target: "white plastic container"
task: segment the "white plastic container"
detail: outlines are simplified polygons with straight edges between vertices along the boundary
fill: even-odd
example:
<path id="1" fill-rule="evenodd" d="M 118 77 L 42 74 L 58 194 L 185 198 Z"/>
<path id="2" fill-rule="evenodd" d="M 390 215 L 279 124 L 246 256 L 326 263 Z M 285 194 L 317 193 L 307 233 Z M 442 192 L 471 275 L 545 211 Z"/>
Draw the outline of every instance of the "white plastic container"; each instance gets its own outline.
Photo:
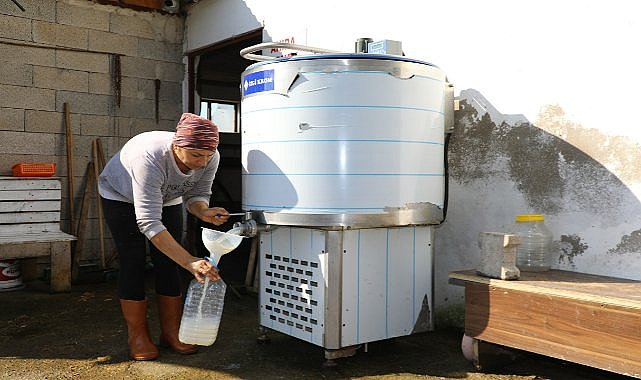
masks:
<path id="1" fill-rule="evenodd" d="M 210 281 L 207 277 L 204 284 L 199 282 L 194 279 L 190 284 L 184 306 L 182 318 L 179 331 L 179 340 L 184 343 L 206 346 L 212 345 L 215 341 L 217 337 L 223 309 L 226 290 L 226 285 L 222 279 L 217 281 Z"/>
<path id="2" fill-rule="evenodd" d="M 515 216 L 515 224 L 512 232 L 520 237 L 520 244 L 517 250 L 517 267 L 522 271 L 528 271 L 532 272 L 541 271 L 548 271 L 551 267 L 552 256 L 551 251 L 552 235 L 550 231 L 546 226 L 544 222 L 544 215 L 540 214 L 520 214 Z"/>
<path id="3" fill-rule="evenodd" d="M 217 337 L 223 309 L 226 290 L 226 285 L 223 280 L 211 281 L 206 277 L 204 284 L 192 279 L 188 289 L 179 331 L 179 340 L 184 343 L 208 346 L 214 343 Z M 243 236 L 236 234 L 237 230 L 231 230 L 226 233 L 219 231 L 203 228 L 202 235 L 203 243 L 210 253 L 210 257 L 206 257 L 215 267 L 223 255 L 232 251 L 239 245 L 242 240 Z"/>

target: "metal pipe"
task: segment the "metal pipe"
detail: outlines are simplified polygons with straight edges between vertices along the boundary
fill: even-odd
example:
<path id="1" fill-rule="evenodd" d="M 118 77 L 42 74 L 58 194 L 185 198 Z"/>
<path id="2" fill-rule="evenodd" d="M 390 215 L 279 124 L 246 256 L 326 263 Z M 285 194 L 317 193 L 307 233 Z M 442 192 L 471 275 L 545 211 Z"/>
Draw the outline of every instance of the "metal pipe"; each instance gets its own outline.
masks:
<path id="1" fill-rule="evenodd" d="M 24 12 L 25 10 L 25 8 L 20 4 L 19 4 L 17 0 L 12 0 L 12 1 L 20 10 Z"/>
<path id="2" fill-rule="evenodd" d="M 260 61 L 269 61 L 279 58 L 265 55 L 253 54 L 254 52 L 265 49 L 278 48 L 285 48 L 293 50 L 305 51 L 309 52 L 330 54 L 335 53 L 339 53 L 338 51 L 301 45 L 282 42 L 265 42 L 242 49 L 240 52 L 241 57 L 251 60 Z"/>

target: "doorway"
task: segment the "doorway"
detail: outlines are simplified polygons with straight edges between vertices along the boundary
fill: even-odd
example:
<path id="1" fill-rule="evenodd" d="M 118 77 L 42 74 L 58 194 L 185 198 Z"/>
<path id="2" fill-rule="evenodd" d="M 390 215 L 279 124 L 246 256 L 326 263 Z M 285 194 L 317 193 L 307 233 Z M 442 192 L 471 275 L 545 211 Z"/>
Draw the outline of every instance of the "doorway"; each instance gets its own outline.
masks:
<path id="1" fill-rule="evenodd" d="M 219 150 L 221 157 L 218 170 L 212 187 L 211 206 L 223 207 L 230 212 L 241 212 L 242 196 L 241 132 L 240 127 L 241 73 L 255 61 L 248 60 L 240 56 L 240 50 L 262 42 L 263 32 L 261 28 L 211 45 L 207 47 L 188 53 L 188 110 L 213 121 L 219 128 Z M 250 238 L 245 240 L 232 254 L 224 255 L 219 264 L 221 275 L 228 284 L 244 283 L 248 259 Z M 226 224 L 219 226 L 209 225 L 188 214 L 187 221 L 187 244 L 196 255 L 205 256 L 209 254 L 202 243 L 200 236 L 201 226 L 227 232 L 239 218 L 231 218 Z"/>

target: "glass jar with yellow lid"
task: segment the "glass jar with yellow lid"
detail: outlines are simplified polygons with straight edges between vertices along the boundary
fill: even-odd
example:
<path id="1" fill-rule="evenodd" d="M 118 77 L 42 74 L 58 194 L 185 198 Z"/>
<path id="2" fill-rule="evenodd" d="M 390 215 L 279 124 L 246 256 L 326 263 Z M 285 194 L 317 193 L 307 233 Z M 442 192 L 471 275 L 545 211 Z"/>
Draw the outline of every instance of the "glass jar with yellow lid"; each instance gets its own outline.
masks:
<path id="1" fill-rule="evenodd" d="M 520 237 L 520 244 L 517 250 L 517 267 L 522 271 L 546 271 L 550 269 L 552 258 L 551 250 L 552 238 L 552 234 L 546 226 L 544 222 L 544 215 L 540 214 L 520 214 L 515 216 L 515 224 L 512 232 Z"/>

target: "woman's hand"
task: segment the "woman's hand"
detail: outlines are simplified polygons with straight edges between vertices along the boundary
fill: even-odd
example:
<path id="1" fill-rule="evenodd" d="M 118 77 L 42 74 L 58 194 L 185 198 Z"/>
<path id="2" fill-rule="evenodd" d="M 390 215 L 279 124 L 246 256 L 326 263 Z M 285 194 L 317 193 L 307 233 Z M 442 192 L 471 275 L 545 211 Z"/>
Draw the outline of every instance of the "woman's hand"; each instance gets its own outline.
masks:
<path id="1" fill-rule="evenodd" d="M 213 207 L 211 208 L 207 208 L 199 210 L 199 214 L 197 216 L 202 220 L 208 223 L 213 224 L 217 226 L 221 225 L 226 222 L 229 218 L 229 212 L 223 208 L 219 207 Z"/>
<path id="2" fill-rule="evenodd" d="M 216 281 L 220 279 L 217 269 L 207 260 L 194 257 L 194 261 L 189 264 L 187 269 L 192 273 L 197 281 L 201 283 L 205 282 L 205 277 L 207 277 L 212 281 Z"/>

